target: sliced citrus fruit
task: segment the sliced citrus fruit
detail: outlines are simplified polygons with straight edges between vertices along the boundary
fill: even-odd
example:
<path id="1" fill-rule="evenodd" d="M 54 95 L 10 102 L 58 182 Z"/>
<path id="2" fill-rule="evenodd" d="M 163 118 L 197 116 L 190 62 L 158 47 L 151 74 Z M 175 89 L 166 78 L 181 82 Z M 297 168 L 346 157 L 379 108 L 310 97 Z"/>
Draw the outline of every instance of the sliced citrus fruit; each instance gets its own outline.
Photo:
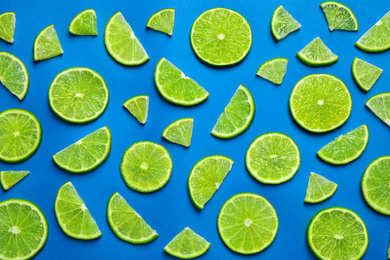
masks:
<path id="1" fill-rule="evenodd" d="M 333 53 L 322 41 L 319 37 L 317 37 L 307 45 L 298 53 L 297 52 L 297 57 L 300 61 L 306 65 L 314 67 L 324 66 L 328 66 L 333 64 L 338 60 L 338 56 Z"/>
<path id="2" fill-rule="evenodd" d="M 272 33 L 276 40 L 280 40 L 284 38 L 291 33 L 298 30 L 301 26 L 301 24 L 289 13 L 280 5 L 276 9 L 273 14 L 271 22 L 271 29 Z"/>
<path id="3" fill-rule="evenodd" d="M 7 12 L 0 14 L 0 38 L 9 43 L 13 43 L 14 41 L 15 25 L 16 21 L 16 17 L 14 12 Z"/>
<path id="4" fill-rule="evenodd" d="M 155 13 L 149 18 L 147 22 L 146 27 L 165 33 L 171 36 L 172 35 L 175 19 L 175 9 L 171 8 L 167 8 L 159 11 Z"/>
<path id="5" fill-rule="evenodd" d="M 49 25 L 49 26 L 43 29 L 37 36 L 34 42 L 34 61 L 37 61 L 52 58 L 63 54 L 63 51 L 56 31 L 53 25 Z"/>
<path id="6" fill-rule="evenodd" d="M 376 95 L 372 97 L 366 102 L 366 106 L 381 120 L 387 125 L 390 126 L 390 92 L 385 92 L 387 93 L 381 93 Z"/>
<path id="7" fill-rule="evenodd" d="M 74 17 L 71 22 L 69 26 L 69 31 L 71 34 L 80 35 L 98 35 L 97 26 L 97 19 L 95 10 L 91 9 L 88 9 L 81 12 Z"/>
<path id="8" fill-rule="evenodd" d="M 256 74 L 261 77 L 273 83 L 278 85 L 282 84 L 283 79 L 286 73 L 288 61 L 288 59 L 284 58 L 276 58 L 267 61 L 262 64 L 259 68 Z"/>
<path id="9" fill-rule="evenodd" d="M 346 6 L 340 3 L 333 1 L 328 1 L 320 4 L 320 8 L 321 7 L 326 17 L 330 31 L 337 30 L 354 31 L 358 31 L 358 22 L 355 16 L 351 10 Z"/>
<path id="10" fill-rule="evenodd" d="M 8 190 L 14 186 L 16 184 L 30 173 L 29 171 L 1 171 L 0 174 L 0 181 L 2 186 L 4 190 Z"/>
<path id="11" fill-rule="evenodd" d="M 184 118 L 175 121 L 165 128 L 162 134 L 163 137 L 169 141 L 186 147 L 190 147 L 193 130 L 193 118 Z"/>
<path id="12" fill-rule="evenodd" d="M 141 124 L 145 124 L 147 120 L 149 107 L 149 96 L 145 95 L 140 95 L 129 99 L 125 101 L 123 105 Z"/>
<path id="13" fill-rule="evenodd" d="M 383 70 L 363 60 L 356 58 L 355 58 L 352 64 L 352 74 L 355 82 L 358 86 L 359 88 L 365 92 L 368 92 L 373 86 L 382 74 Z"/>
<path id="14" fill-rule="evenodd" d="M 304 201 L 304 202 L 309 203 L 318 203 L 323 201 L 331 197 L 335 192 L 338 186 L 337 184 L 329 180 L 322 176 L 312 172 L 309 178 L 309 180 L 306 191 L 306 195 Z"/>

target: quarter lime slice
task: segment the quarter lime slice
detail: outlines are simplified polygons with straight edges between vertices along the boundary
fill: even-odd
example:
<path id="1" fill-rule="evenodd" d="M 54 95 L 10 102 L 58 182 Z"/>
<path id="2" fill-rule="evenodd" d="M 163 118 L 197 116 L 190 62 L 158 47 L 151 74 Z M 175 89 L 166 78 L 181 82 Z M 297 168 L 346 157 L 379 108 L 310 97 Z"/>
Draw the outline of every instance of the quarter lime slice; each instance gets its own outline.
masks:
<path id="1" fill-rule="evenodd" d="M 307 233 L 307 242 L 313 253 L 320 259 L 344 259 L 359 260 L 364 254 L 368 245 L 368 235 L 366 227 L 362 219 L 354 212 L 348 209 L 336 207 L 320 210 L 311 220 L 308 226 Z"/>
<path id="2" fill-rule="evenodd" d="M 161 59 L 156 66 L 155 73 L 155 83 L 160 94 L 168 101 L 177 105 L 190 106 L 198 104 L 204 101 L 209 97 L 209 93 L 195 81 L 188 77 L 180 70 L 170 62 L 164 58 Z"/>
<path id="3" fill-rule="evenodd" d="M 38 254 L 45 244 L 48 236 L 48 224 L 44 215 L 38 206 L 27 200 L 15 199 L 11 199 L 0 202 L 0 228 L 1 232 L 0 245 L 0 259 L 9 260 L 13 259 L 26 260 L 31 258 Z"/>
<path id="4" fill-rule="evenodd" d="M 372 97 L 366 102 L 366 106 L 381 120 L 387 125 L 390 126 L 390 92 L 385 92 L 387 93 L 381 93 L 376 95 Z"/>
<path id="5" fill-rule="evenodd" d="M 37 117 L 27 110 L 17 109 L 9 109 L 0 113 L 0 147 L 2 148 L 0 151 L 0 161 L 11 163 L 19 163 L 28 159 L 37 151 L 41 143 L 42 135 L 42 127 Z"/>
<path id="6" fill-rule="evenodd" d="M 167 183 L 170 178 L 173 166 L 169 152 L 162 146 L 156 143 L 146 141 L 142 141 L 133 144 L 124 152 L 120 168 L 122 176 L 128 187 L 134 190 L 145 193 L 156 191 L 162 188 Z"/>
<path id="7" fill-rule="evenodd" d="M 193 118 L 184 118 L 176 121 L 172 123 L 163 130 L 162 136 L 169 141 L 186 147 L 190 147 L 193 130 Z"/>
<path id="8" fill-rule="evenodd" d="M 358 31 L 358 22 L 355 16 L 351 10 L 346 6 L 340 3 L 332 1 L 328 1 L 320 4 L 320 8 L 321 7 L 326 17 L 330 31 L 337 30 L 354 31 Z"/>
<path id="9" fill-rule="evenodd" d="M 55 202 L 55 213 L 59 224 L 62 230 L 69 236 L 78 239 L 84 240 L 88 240 L 95 239 L 101 236 L 101 233 L 95 221 L 92 217 L 88 209 L 78 194 L 71 182 L 66 182 L 59 190 Z"/>
<path id="10" fill-rule="evenodd" d="M 230 171 L 233 165 L 234 161 L 231 159 L 224 156 L 218 155 L 212 155 L 204 158 L 195 164 L 189 176 L 188 182 L 188 186 L 191 199 L 196 208 L 200 210 L 203 209 L 204 205 L 210 200 L 213 195 L 219 188 L 225 178 Z"/>
<path id="11" fill-rule="evenodd" d="M 347 164 L 359 158 L 364 151 L 367 145 L 369 137 L 369 133 L 368 129 L 366 125 L 363 125 L 345 134 L 338 137 L 333 141 L 326 145 L 317 152 L 317 155 L 323 160 L 331 164 L 340 165 Z"/>
<path id="12" fill-rule="evenodd" d="M 250 92 L 247 88 L 240 84 L 234 95 L 228 104 L 225 108 L 223 113 L 219 117 L 211 132 L 211 134 L 218 138 L 227 139 L 233 138 L 247 130 L 252 123 L 255 112 L 255 104 L 252 96 Z"/>
<path id="13" fill-rule="evenodd" d="M 135 244 L 142 244 L 149 243 L 155 240 L 158 236 L 155 230 L 152 229 L 143 219 L 126 201 L 119 193 L 115 192 L 111 197 L 108 203 L 107 210 L 107 218 L 110 226 L 114 233 L 121 239 L 127 242 Z"/>
<path id="14" fill-rule="evenodd" d="M 29 171 L 2 171 L 1 170 L 0 175 L 1 184 L 4 190 L 8 190 L 14 186 L 16 184 L 30 173 Z"/>
<path id="15" fill-rule="evenodd" d="M 178 258 L 183 259 L 190 259 L 198 257 L 204 254 L 209 249 L 210 245 L 205 239 L 197 234 L 191 229 L 187 227 L 173 238 L 167 245 L 164 249 L 167 253 Z"/>
<path id="16" fill-rule="evenodd" d="M 71 22 L 69 26 L 69 31 L 71 34 L 80 35 L 98 35 L 97 26 L 97 21 L 96 12 L 92 9 L 88 9 L 81 12 L 74 17 Z"/>
<path id="17" fill-rule="evenodd" d="M 271 203 L 269 202 L 263 197 L 259 195 L 250 193 L 241 193 L 233 196 L 225 202 L 220 211 L 218 218 L 218 229 L 220 236 L 227 247 L 228 246 L 234 252 L 242 254 L 252 254 L 260 252 L 269 246 L 275 238 L 279 224 L 276 212 Z"/>
<path id="18" fill-rule="evenodd" d="M 276 58 L 267 61 L 262 64 L 259 68 L 256 74 L 261 77 L 273 83 L 278 85 L 282 84 L 283 79 L 286 73 L 288 61 L 288 59 L 284 58 Z"/>
<path id="19" fill-rule="evenodd" d="M 145 95 L 139 95 L 141 96 L 136 96 L 127 100 L 123 105 L 141 124 L 145 124 L 147 120 L 149 107 L 149 96 Z"/>
<path id="20" fill-rule="evenodd" d="M 280 40 L 284 38 L 291 33 L 298 30 L 301 26 L 301 25 L 298 21 L 294 19 L 292 15 L 289 13 L 280 5 L 276 9 L 273 14 L 271 22 L 271 29 L 272 33 L 276 40 Z"/>
<path id="21" fill-rule="evenodd" d="M 0 15 L 0 38 L 9 43 L 13 43 L 14 41 L 15 25 L 16 21 L 16 17 L 14 12 L 5 12 Z"/>
<path id="22" fill-rule="evenodd" d="M 298 53 L 297 54 L 297 58 L 303 63 L 308 66 L 316 67 L 323 66 L 328 66 L 333 64 L 338 61 L 338 56 L 333 53 L 322 41 L 319 37 L 317 37 L 307 45 Z"/>
<path id="23" fill-rule="evenodd" d="M 309 178 L 309 180 L 306 191 L 306 195 L 304 201 L 304 202 L 309 203 L 318 203 L 323 201 L 331 197 L 335 192 L 338 186 L 337 184 L 329 180 L 322 176 L 312 172 Z"/>
<path id="24" fill-rule="evenodd" d="M 165 33 L 171 36 L 172 35 L 175 19 L 175 9 L 171 8 L 167 8 L 159 11 L 155 13 L 149 18 L 147 22 L 146 27 Z"/>
<path id="25" fill-rule="evenodd" d="M 118 12 L 113 15 L 107 24 L 105 31 L 105 45 L 110 55 L 118 62 L 124 65 L 131 66 L 141 65 L 142 64 L 149 60 L 147 53 L 138 39 L 135 35 L 134 32 L 121 13 L 122 12 Z"/>
<path id="26" fill-rule="evenodd" d="M 383 71 L 383 70 L 367 62 L 357 58 L 355 58 L 352 64 L 352 74 L 355 82 L 358 86 L 359 88 L 365 92 L 368 92 L 373 86 L 381 75 Z"/>
<path id="27" fill-rule="evenodd" d="M 37 61 L 52 58 L 63 54 L 63 52 L 56 30 L 55 30 L 53 25 L 49 25 L 49 26 L 43 29 L 37 36 L 34 42 L 34 61 Z"/>
<path id="28" fill-rule="evenodd" d="M 300 166 L 300 152 L 297 145 L 295 143 L 291 138 L 284 134 L 272 132 L 261 135 L 255 139 L 249 147 L 246 153 L 246 166 L 249 172 L 254 178 L 263 183 L 272 184 L 279 184 L 290 180 L 298 170 Z"/>
<path id="29" fill-rule="evenodd" d="M 215 8 L 203 12 L 194 22 L 192 26 L 190 37 L 192 48 L 199 59 L 208 64 L 216 66 L 226 66 L 236 64 L 243 60 L 250 50 L 252 43 L 252 34 L 250 26 L 246 19 L 240 14 L 232 10 L 224 8 Z"/>

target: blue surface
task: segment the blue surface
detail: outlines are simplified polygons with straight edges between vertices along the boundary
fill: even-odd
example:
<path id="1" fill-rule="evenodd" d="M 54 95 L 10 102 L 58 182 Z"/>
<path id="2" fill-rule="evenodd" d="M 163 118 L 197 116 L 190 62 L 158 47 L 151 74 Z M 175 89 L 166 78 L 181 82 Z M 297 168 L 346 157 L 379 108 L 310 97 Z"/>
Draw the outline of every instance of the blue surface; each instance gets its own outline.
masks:
<path id="1" fill-rule="evenodd" d="M 72 0 L 3 1 L 0 6 L 0 13 L 13 10 L 17 16 L 15 42 L 12 46 L 0 40 L 0 50 L 15 54 L 25 63 L 30 75 L 30 89 L 22 103 L 4 88 L 0 88 L 0 111 L 11 108 L 23 108 L 35 113 L 43 125 L 43 140 L 38 152 L 26 162 L 15 165 L 0 163 L 0 170 L 31 170 L 29 176 L 7 192 L 0 191 L 0 200 L 15 198 L 28 199 L 38 204 L 45 214 L 49 223 L 49 238 L 46 245 L 35 259 L 173 259 L 163 251 L 163 247 L 187 225 L 209 241 L 212 247 L 201 259 L 313 259 L 305 240 L 306 228 L 312 216 L 321 209 L 333 206 L 346 207 L 358 213 L 367 225 L 370 241 L 364 259 L 386 259 L 390 224 L 388 217 L 375 212 L 365 203 L 360 190 L 361 177 L 368 164 L 379 156 L 389 154 L 390 137 L 389 128 L 373 115 L 365 106 L 365 102 L 375 94 L 388 91 L 390 51 L 379 54 L 369 54 L 360 51 L 352 45 L 390 9 L 390 0 L 377 0 L 374 4 L 366 0 L 344 1 L 354 12 L 359 22 L 359 32 L 329 31 L 318 0 L 281 1 L 267 0 L 260 1 L 248 0 L 209 1 L 190 0 L 182 1 Z M 324 134 L 310 134 L 295 124 L 289 112 L 288 101 L 291 90 L 299 79 L 311 73 L 330 73 L 342 79 L 350 90 L 353 100 L 353 109 L 349 120 L 337 130 Z M 228 197 L 241 192 L 252 192 L 262 195 L 273 204 L 278 214 L 280 225 L 274 242 L 261 253 L 246 257 L 231 252 L 219 238 L 216 222 L 219 210 Z M 241 13 L 251 25 L 253 34 L 253 46 L 247 57 L 237 66 L 221 69 L 207 66 L 198 60 L 192 51 L 189 39 L 190 28 L 197 16 L 206 10 L 218 6 L 229 8 Z M 58 73 L 71 67 L 88 67 L 103 75 L 110 92 L 110 100 L 106 111 L 98 120 L 82 126 L 65 123 L 55 116 L 50 109 L 47 96 L 50 83 Z M 244 164 L 245 153 L 252 140 L 261 134 L 272 131 L 284 132 L 295 140 L 301 151 L 301 167 L 293 179 L 281 185 L 262 185 L 248 174 Z M 164 145 L 172 156 L 174 167 L 171 179 L 163 189 L 151 194 L 141 194 L 128 188 L 120 176 L 119 167 L 123 151 L 133 143 L 142 140 L 150 140 Z M 107 161 L 95 171 L 81 175 L 74 175 L 57 168 L 50 156 L 95 130 L 106 125 L 112 130 L 112 151 Z M 73 239 L 64 234 L 57 223 L 54 211 L 54 201 L 58 190 L 67 180 L 72 182 L 94 217 L 103 235 L 98 239 L 91 241 L 81 241 Z M 207 101 L 197 106 L 188 108 L 175 106 L 165 101 L 157 92 L 153 78 L 155 65 L 161 57 L 165 57 L 205 88 L 211 94 Z M 187 189 L 187 178 L 192 167 L 199 159 L 214 154 L 221 154 L 232 158 L 236 163 L 220 188 L 200 213 L 190 202 Z M 148 245 L 133 245 L 118 239 L 110 229 L 106 219 L 106 208 L 109 198 L 115 191 L 119 192 L 129 203 L 161 236 Z M 147 63 L 139 67 L 125 67 L 115 62 L 106 51 L 104 44 L 104 28 L 110 17 L 120 10 L 130 24 L 151 58 Z M 220 140 L 210 136 L 210 131 L 240 83 L 244 85 L 253 93 L 256 105 L 256 115 L 250 128 L 243 135 L 231 140 Z M 366 150 L 358 160 L 346 166 L 330 166 L 316 157 L 316 153 L 325 143 L 363 124 L 368 124 L 370 139 Z M 295 58 L 295 54 L 318 35 L 340 59 L 336 64 L 325 68 L 306 67 Z M 65 53 L 61 56 L 33 64 L 33 41 L 40 30 L 53 23 Z M 314 205 L 305 205 L 303 201 L 308 178 L 312 170 L 339 184 L 338 190 L 328 201 Z M 384 68 L 384 73 L 370 92 L 364 95 L 353 82 L 350 67 L 355 56 Z M 195 117 L 192 146 L 188 149 L 162 140 L 161 133 L 168 124 L 182 117 Z M 277 43 L 273 38 L 270 31 L 270 22 L 274 9 L 281 4 L 303 25 L 301 29 Z M 88 8 L 96 9 L 99 37 L 71 36 L 68 31 L 68 24 L 77 13 Z M 282 86 L 276 86 L 254 75 L 264 61 L 277 57 L 289 58 L 287 73 Z M 176 21 L 172 37 L 145 28 L 146 21 L 154 12 L 167 7 L 176 8 Z M 143 127 L 121 106 L 128 98 L 142 94 L 150 95 L 149 119 Z"/>

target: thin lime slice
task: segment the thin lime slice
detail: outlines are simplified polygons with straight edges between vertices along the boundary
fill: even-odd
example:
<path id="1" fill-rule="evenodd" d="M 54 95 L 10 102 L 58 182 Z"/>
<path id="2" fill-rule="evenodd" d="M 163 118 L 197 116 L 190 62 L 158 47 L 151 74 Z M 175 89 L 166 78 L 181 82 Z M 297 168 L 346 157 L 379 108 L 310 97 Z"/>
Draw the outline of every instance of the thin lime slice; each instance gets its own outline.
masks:
<path id="1" fill-rule="evenodd" d="M 255 104 L 252 96 L 250 92 L 247 88 L 240 84 L 234 95 L 219 117 L 211 132 L 211 134 L 218 138 L 227 139 L 233 138 L 237 136 L 247 130 L 252 123 L 255 112 Z"/>
<path id="2" fill-rule="evenodd" d="M 81 12 L 74 17 L 71 22 L 69 26 L 69 31 L 71 34 L 78 35 L 98 35 L 97 26 L 97 21 L 96 12 L 92 9 L 88 9 Z"/>
<path id="3" fill-rule="evenodd" d="M 259 195 L 250 193 L 241 193 L 233 196 L 225 202 L 220 211 L 218 218 L 218 229 L 220 236 L 225 244 L 227 246 L 233 251 L 242 254 L 252 254 L 260 252 L 269 246 L 273 241 L 277 233 L 279 224 L 276 212 L 272 204 L 263 197 Z"/>
<path id="4" fill-rule="evenodd" d="M 329 143 L 319 150 L 316 154 L 323 160 L 331 164 L 340 165 L 347 164 L 359 158 L 364 151 L 367 145 L 369 137 L 369 133 L 368 129 L 366 125 L 363 125 L 345 134 L 338 137 L 333 141 Z"/>
<path id="5" fill-rule="evenodd" d="M 297 123 L 306 130 L 312 132 L 321 133 L 330 131 L 336 129 L 346 122 L 350 115 L 352 108 L 352 100 L 348 89 L 342 81 L 336 77 L 328 74 L 312 74 L 303 78 L 297 83 L 292 91 L 290 98 L 290 112 Z"/>
<path id="6" fill-rule="evenodd" d="M 153 29 L 157 31 L 160 31 L 167 34 L 171 36 L 172 35 L 175 19 L 175 9 L 171 8 L 167 8 L 159 11 L 154 14 L 149 18 L 147 22 L 146 27 Z"/>
<path id="7" fill-rule="evenodd" d="M 49 100 L 51 108 L 58 117 L 70 123 L 81 124 L 88 123 L 98 118 L 105 110 L 107 106 L 109 98 L 109 94 L 108 89 L 104 80 L 99 74 L 92 70 L 87 68 L 79 68 L 71 68 L 63 71 L 56 76 L 50 86 L 49 93 Z"/>
<path id="8" fill-rule="evenodd" d="M 261 135 L 255 139 L 249 147 L 246 153 L 246 166 L 250 174 L 260 182 L 270 184 L 279 184 L 290 180 L 298 170 L 300 166 L 300 152 L 298 147 L 292 139 L 286 135 L 281 133 L 272 132 Z"/>
<path id="9" fill-rule="evenodd" d="M 49 26 L 43 29 L 37 36 L 34 42 L 34 61 L 37 61 L 52 58 L 63 54 L 63 52 L 56 30 L 55 30 L 53 25 L 49 25 Z"/>
<path id="10" fill-rule="evenodd" d="M 358 86 L 359 88 L 365 92 L 368 92 L 373 86 L 382 74 L 383 70 L 363 60 L 356 58 L 355 58 L 352 64 L 352 74 L 355 82 Z"/>
<path id="11" fill-rule="evenodd" d="M 250 26 L 246 19 L 240 14 L 232 10 L 224 8 L 215 8 L 203 12 L 194 22 L 191 29 L 190 39 L 192 48 L 199 59 L 208 64 L 216 66 L 226 66 L 236 64 L 243 60 L 250 50 L 252 43 L 252 34 Z"/>
<path id="12" fill-rule="evenodd" d="M 4 190 L 8 190 L 14 186 L 16 184 L 30 173 L 29 171 L 1 171 L 0 174 L 0 181 L 2 186 Z"/>
<path id="13" fill-rule="evenodd" d="M 387 125 L 390 126 L 390 92 L 385 92 L 387 93 L 381 93 L 376 95 L 372 97 L 366 102 L 366 106 L 381 120 Z"/>
<path id="14" fill-rule="evenodd" d="M 368 246 L 368 235 L 366 227 L 362 219 L 354 212 L 348 209 L 336 207 L 320 210 L 311 220 L 308 226 L 307 233 L 307 242 L 313 253 L 320 259 L 346 259 L 357 260 L 362 258 Z"/>
<path id="15" fill-rule="evenodd" d="M 189 176 L 188 183 L 188 187 L 191 199 L 196 208 L 200 210 L 203 209 L 204 205 L 210 200 L 213 195 L 220 187 L 223 181 L 232 168 L 234 161 L 227 157 L 219 155 L 212 155 L 204 158 L 195 164 Z"/>
<path id="16" fill-rule="evenodd" d="M 48 236 L 48 223 L 43 213 L 38 206 L 31 202 L 26 200 L 16 199 L 11 199 L 0 202 L 0 228 L 1 232 L 0 245 L 0 259 L 9 260 L 13 259 L 26 260 L 31 258 L 38 254 L 45 244 Z"/>
<path id="17" fill-rule="evenodd" d="M 204 101 L 209 97 L 209 93 L 195 81 L 188 77 L 180 70 L 170 62 L 164 58 L 161 59 L 156 66 L 155 73 L 155 83 L 160 94 L 167 100 L 172 103 L 177 105 L 188 106 L 192 106 L 200 103 Z"/>
<path id="18" fill-rule="evenodd" d="M 64 233 L 73 238 L 84 240 L 88 240 L 95 239 L 101 236 L 101 233 L 95 221 L 92 217 L 88 209 L 79 195 L 71 182 L 66 182 L 59 190 L 55 202 L 55 213 L 59 224 Z"/>
<path id="19" fill-rule="evenodd" d="M 304 201 L 304 202 L 309 203 L 318 203 L 323 201 L 331 197 L 335 192 L 338 186 L 337 184 L 329 180 L 322 176 L 312 172 L 309 178 L 309 180 L 306 191 L 306 195 Z"/>
<path id="20" fill-rule="evenodd" d="M 140 95 L 134 97 L 127 100 L 123 105 L 141 124 L 145 124 L 147 120 L 149 107 L 149 96 L 145 95 Z"/>
<path id="21" fill-rule="evenodd" d="M 271 22 L 271 29 L 272 33 L 276 40 L 280 40 L 284 38 L 291 33 L 298 30 L 301 26 L 301 25 L 298 21 L 294 19 L 292 15 L 289 13 L 280 5 L 276 9 L 273 14 Z"/>
<path id="22" fill-rule="evenodd" d="M 142 141 L 133 144 L 124 152 L 121 163 L 120 168 L 122 176 L 128 187 L 134 190 L 145 193 L 157 191 L 163 187 L 167 183 L 170 178 L 173 166 L 169 152 L 162 146 L 156 143 L 146 141 Z"/>
<path id="23" fill-rule="evenodd" d="M 323 66 L 329 66 L 333 64 L 338 61 L 338 56 L 333 53 L 322 41 L 319 37 L 317 37 L 307 45 L 298 53 L 297 54 L 297 58 L 303 63 L 308 66 L 316 67 Z"/>
<path id="24" fill-rule="evenodd" d="M 122 12 L 118 12 L 113 15 L 107 24 L 105 31 L 105 45 L 110 55 L 118 62 L 124 65 L 131 66 L 141 65 L 142 64 L 149 60 L 147 53 L 138 39 L 135 35 L 134 32 L 121 13 Z"/>
<path id="25" fill-rule="evenodd" d="M 107 218 L 110 226 L 114 233 L 121 239 L 127 242 L 135 244 L 142 244 L 149 243 L 155 240 L 158 236 L 155 230 L 152 229 L 144 220 L 126 201 L 119 193 L 115 192 L 111 197 L 108 203 L 107 210 Z"/>
<path id="26" fill-rule="evenodd" d="M 169 141 L 186 147 L 190 147 L 193 130 L 193 118 L 184 118 L 176 121 L 172 123 L 163 130 L 162 136 Z"/>
<path id="27" fill-rule="evenodd" d="M 110 131 L 107 126 L 99 129 L 86 136 L 75 143 L 71 145 L 54 155 L 53 158 L 54 162 L 61 168 L 67 171 L 74 173 L 84 173 L 95 169 L 103 163 L 107 158 L 110 152 L 111 148 L 111 135 Z"/>
<path id="28" fill-rule="evenodd" d="M 288 61 L 288 59 L 284 58 L 274 58 L 263 63 L 259 68 L 256 74 L 261 77 L 273 83 L 278 85 L 282 84 L 283 79 L 286 73 Z"/>
<path id="29" fill-rule="evenodd" d="M 2 148 L 0 152 L 0 161 L 11 163 L 19 163 L 28 159 L 37 151 L 41 143 L 42 135 L 42 127 L 37 117 L 27 110 L 17 109 L 9 109 L 0 113 L 0 147 Z"/>
<path id="30" fill-rule="evenodd" d="M 0 52 L 0 82 L 14 95 L 20 99 L 18 100 L 23 100 L 28 91 L 29 85 L 29 77 L 28 72 L 23 62 L 15 56 L 7 52 Z"/>
<path id="31" fill-rule="evenodd" d="M 326 17 L 330 31 L 337 30 L 354 31 L 358 31 L 358 22 L 355 16 L 351 10 L 346 6 L 340 3 L 332 1 L 328 1 L 320 4 L 320 8 L 321 7 Z"/>
<path id="32" fill-rule="evenodd" d="M 204 254 L 209 249 L 210 245 L 205 239 L 197 234 L 191 229 L 187 227 L 177 235 L 168 243 L 164 249 L 167 253 L 175 257 L 182 259 L 190 259 L 198 257 Z"/>
<path id="33" fill-rule="evenodd" d="M 14 12 L 5 12 L 0 15 L 0 38 L 9 43 L 13 43 L 14 41 L 15 25 L 16 21 L 16 17 Z"/>

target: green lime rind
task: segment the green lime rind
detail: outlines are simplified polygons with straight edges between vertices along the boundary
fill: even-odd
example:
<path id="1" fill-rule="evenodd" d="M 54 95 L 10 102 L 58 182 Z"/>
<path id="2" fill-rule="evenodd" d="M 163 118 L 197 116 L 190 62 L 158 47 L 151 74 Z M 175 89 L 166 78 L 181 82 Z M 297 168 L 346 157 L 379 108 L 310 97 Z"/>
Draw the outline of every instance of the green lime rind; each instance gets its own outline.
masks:
<path id="1" fill-rule="evenodd" d="M 14 12 L 5 12 L 0 15 L 0 39 L 12 44 L 14 41 L 15 26 L 16 20 L 16 16 Z"/>
<path id="2" fill-rule="evenodd" d="M 83 36 L 86 35 L 90 35 L 94 36 L 98 35 L 97 24 L 97 19 L 95 10 L 91 9 L 87 9 L 77 14 L 71 21 L 68 29 L 71 34 Z"/>
<path id="3" fill-rule="evenodd" d="M 190 146 L 192 137 L 193 129 L 193 123 L 194 119 L 192 118 L 183 118 L 178 120 L 177 120 L 172 123 L 165 128 L 162 134 L 163 137 L 167 140 L 173 143 L 175 143 L 183 146 L 188 147 Z"/>
<path id="4" fill-rule="evenodd" d="M 144 220 L 126 201 L 117 191 L 110 197 L 107 208 L 107 216 L 108 222 L 112 230 L 118 238 L 130 243 L 135 244 L 144 244 L 149 243 L 155 240 L 158 236 L 155 230 L 152 229 Z"/>
<path id="5" fill-rule="evenodd" d="M 366 106 L 383 122 L 387 125 L 390 126 L 390 92 L 384 92 L 386 93 L 381 93 L 376 95 L 372 97 L 366 102 Z"/>
<path id="6" fill-rule="evenodd" d="M 309 178 L 309 180 L 306 191 L 304 202 L 313 204 L 315 203 L 319 203 L 329 198 L 334 194 L 337 189 L 338 185 L 322 176 L 312 172 Z"/>
<path id="7" fill-rule="evenodd" d="M 322 41 L 319 36 L 317 37 L 307 45 L 299 52 L 296 55 L 299 60 L 303 63 L 308 66 L 316 67 L 323 66 L 329 66 L 333 64 L 338 61 L 338 56 L 333 53 Z"/>
<path id="8" fill-rule="evenodd" d="M 367 92 L 372 88 L 381 75 L 383 71 L 383 69 L 377 67 L 365 61 L 358 58 L 355 58 L 352 64 L 352 73 L 354 80 L 357 85 L 362 91 Z"/>
<path id="9" fill-rule="evenodd" d="M 273 83 L 278 85 L 282 84 L 282 82 L 287 70 L 288 59 L 284 58 L 275 58 L 264 62 L 259 68 L 256 74 L 257 75 Z"/>
<path id="10" fill-rule="evenodd" d="M 16 259 L 23 260 L 31 259 L 32 258 L 39 253 L 46 243 L 48 236 L 48 224 L 44 214 L 37 205 L 29 201 L 20 199 L 11 199 L 0 202 L 0 230 L 2 230 L 2 234 L 0 246 L 0 258 L 6 260 Z"/>
<path id="11" fill-rule="evenodd" d="M 359 27 L 358 22 L 354 14 L 351 9 L 344 5 L 340 3 L 332 1 L 328 1 L 320 4 L 320 8 L 321 7 L 326 17 L 330 31 L 337 30 L 353 31 L 357 31 Z"/>
<path id="12" fill-rule="evenodd" d="M 188 181 L 188 186 L 190 197 L 194 205 L 198 210 L 202 210 L 205 204 L 211 199 L 215 192 L 219 189 L 228 173 L 229 173 L 233 165 L 234 161 L 227 157 L 220 155 L 212 155 L 214 156 L 209 156 L 202 159 L 195 164 L 190 173 Z"/>
<path id="13" fill-rule="evenodd" d="M 284 38 L 288 36 L 289 34 L 298 30 L 301 26 L 301 24 L 289 13 L 280 5 L 276 9 L 273 14 L 271 22 L 271 31 L 276 40 L 279 41 Z"/>
<path id="14" fill-rule="evenodd" d="M 34 61 L 38 61 L 55 57 L 63 54 L 63 51 L 56 31 L 53 25 L 49 25 L 49 26 L 43 29 L 37 36 L 34 42 Z"/>
<path id="15" fill-rule="evenodd" d="M 362 125 L 357 128 L 352 130 L 344 135 L 339 136 L 333 141 L 329 143 L 319 150 L 316 154 L 323 160 L 331 164 L 338 165 L 342 165 L 347 164 L 359 158 L 366 148 L 369 138 L 369 131 L 367 125 Z"/>
<path id="16" fill-rule="evenodd" d="M 149 28 L 168 34 L 170 36 L 172 36 L 174 26 L 175 18 L 175 9 L 173 8 L 167 8 L 159 11 L 155 13 L 149 18 L 147 22 L 146 27 Z"/>
<path id="17" fill-rule="evenodd" d="M 4 190 L 8 190 L 11 188 L 25 177 L 31 172 L 27 171 L 0 171 L 0 182 Z"/>
<path id="18" fill-rule="evenodd" d="M 129 99 L 123 103 L 123 106 L 137 119 L 139 123 L 144 124 L 146 123 L 148 115 L 149 105 L 149 96 L 145 95 L 140 95 Z"/>
<path id="19" fill-rule="evenodd" d="M 351 210 L 339 207 L 334 207 L 320 210 L 311 220 L 307 229 L 307 242 L 314 255 L 320 259 L 346 259 L 357 260 L 362 258 L 366 251 L 369 241 L 366 227 L 362 219 L 355 213 Z"/>

